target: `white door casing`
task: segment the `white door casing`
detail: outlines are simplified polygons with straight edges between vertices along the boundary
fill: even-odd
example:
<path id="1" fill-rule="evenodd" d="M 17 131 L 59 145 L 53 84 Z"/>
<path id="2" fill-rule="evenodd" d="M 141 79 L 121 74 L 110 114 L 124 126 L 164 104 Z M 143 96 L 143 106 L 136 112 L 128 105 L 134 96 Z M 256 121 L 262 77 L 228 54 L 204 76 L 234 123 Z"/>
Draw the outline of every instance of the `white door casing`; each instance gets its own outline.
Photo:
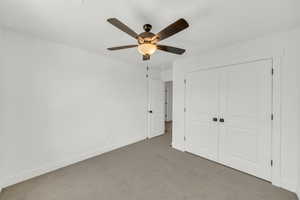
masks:
<path id="1" fill-rule="evenodd" d="M 164 107 L 164 83 L 162 80 L 148 78 L 149 82 L 148 86 L 149 86 L 148 92 L 149 90 L 148 105 L 148 138 L 150 138 L 158 136 L 165 133 L 164 132 L 165 127 L 164 124 L 164 112 L 165 114 Z"/>
<path id="2" fill-rule="evenodd" d="M 221 163 L 231 167 L 248 173 L 267 180 L 271 180 L 271 124 L 272 102 L 272 78 L 271 76 L 272 60 L 263 60 L 254 62 L 218 68 L 202 70 L 190 73 L 186 77 L 187 81 L 186 88 L 186 106 L 187 110 L 186 115 L 186 150 L 190 152 Z M 218 117 L 218 123 L 212 120 L 213 117 Z M 220 118 L 224 119 L 224 123 L 220 122 Z"/>

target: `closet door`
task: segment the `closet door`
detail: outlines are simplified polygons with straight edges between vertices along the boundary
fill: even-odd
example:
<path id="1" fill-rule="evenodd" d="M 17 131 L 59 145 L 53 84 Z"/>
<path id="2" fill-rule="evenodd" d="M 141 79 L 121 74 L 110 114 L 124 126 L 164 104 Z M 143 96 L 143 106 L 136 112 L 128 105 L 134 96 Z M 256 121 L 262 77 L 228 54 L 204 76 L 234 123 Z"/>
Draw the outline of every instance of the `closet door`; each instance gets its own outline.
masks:
<path id="1" fill-rule="evenodd" d="M 221 74 L 220 117 L 222 122 L 220 122 L 220 145 L 219 154 L 221 163 L 264 179 L 270 180 L 271 174 L 271 167 L 270 163 L 271 159 L 271 94 L 272 83 L 271 70 L 272 64 L 271 60 L 267 60 L 237 65 L 224 68 Z"/>
<path id="2" fill-rule="evenodd" d="M 203 70 L 194 72 L 187 75 L 186 80 L 186 128 L 185 135 L 186 139 L 185 143 L 187 151 L 204 157 L 212 160 L 217 161 L 218 159 L 218 146 L 219 128 L 217 120 L 218 115 L 219 111 L 219 72 L 216 70 Z"/>

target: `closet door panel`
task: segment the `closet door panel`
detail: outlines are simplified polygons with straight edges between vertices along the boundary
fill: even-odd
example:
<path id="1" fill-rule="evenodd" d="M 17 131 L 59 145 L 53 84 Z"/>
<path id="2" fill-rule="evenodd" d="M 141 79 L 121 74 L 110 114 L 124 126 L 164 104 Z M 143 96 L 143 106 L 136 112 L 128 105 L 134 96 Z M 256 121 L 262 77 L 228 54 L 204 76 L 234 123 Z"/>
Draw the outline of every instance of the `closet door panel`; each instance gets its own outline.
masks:
<path id="1" fill-rule="evenodd" d="M 217 117 L 219 112 L 219 72 L 216 70 L 202 70 L 200 71 L 194 72 L 187 75 L 186 80 L 186 143 L 185 141 L 187 151 L 204 157 L 212 160 L 217 161 L 218 159 L 218 145 L 219 131 L 218 122 L 212 120 Z"/>
<path id="2" fill-rule="evenodd" d="M 272 82 L 271 71 L 272 63 L 269 59 L 264 61 L 260 61 L 228 67 L 222 72 L 221 79 L 220 112 L 221 118 L 224 118 L 224 122 L 220 124 L 220 144 L 219 154 L 221 163 L 264 179 L 269 180 L 271 176 L 271 165 L 270 167 L 271 155 L 271 94 Z"/>

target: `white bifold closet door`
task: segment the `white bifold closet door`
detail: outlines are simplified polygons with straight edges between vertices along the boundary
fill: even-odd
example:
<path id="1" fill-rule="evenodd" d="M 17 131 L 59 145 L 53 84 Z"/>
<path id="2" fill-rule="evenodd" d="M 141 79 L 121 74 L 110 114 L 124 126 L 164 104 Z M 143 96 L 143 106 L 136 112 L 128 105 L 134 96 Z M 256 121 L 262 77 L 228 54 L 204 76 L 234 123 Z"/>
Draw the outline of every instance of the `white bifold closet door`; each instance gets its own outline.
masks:
<path id="1" fill-rule="evenodd" d="M 186 148 L 188 151 L 216 161 L 218 158 L 218 150 L 219 128 L 213 120 L 219 113 L 219 95 L 220 97 L 219 80 L 220 74 L 215 70 L 203 70 L 188 74 L 186 86 L 187 91 L 186 96 L 186 108 L 187 112 L 186 119 L 187 124 L 186 129 Z"/>
<path id="2" fill-rule="evenodd" d="M 271 180 L 271 134 L 272 78 L 271 74 L 272 64 L 271 60 L 263 60 L 243 64 L 239 64 L 220 68 L 201 70 L 187 74 L 186 93 L 186 150 L 190 152 L 256 176 L 267 180 Z"/>

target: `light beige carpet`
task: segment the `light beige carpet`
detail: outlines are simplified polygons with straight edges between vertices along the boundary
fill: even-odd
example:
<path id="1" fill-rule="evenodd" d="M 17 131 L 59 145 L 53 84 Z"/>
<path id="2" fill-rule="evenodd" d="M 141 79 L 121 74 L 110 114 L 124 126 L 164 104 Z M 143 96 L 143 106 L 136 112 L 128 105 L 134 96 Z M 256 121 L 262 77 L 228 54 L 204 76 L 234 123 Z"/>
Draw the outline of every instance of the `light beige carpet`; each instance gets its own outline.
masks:
<path id="1" fill-rule="evenodd" d="M 187 153 L 180 152 L 170 148 L 170 133 L 163 136 L 140 142 L 129 146 L 73 165 L 56 171 L 4 189 L 0 199 L 3 200 L 297 200 L 296 196 L 288 191 L 274 187 L 269 183 L 256 178 Z"/>

